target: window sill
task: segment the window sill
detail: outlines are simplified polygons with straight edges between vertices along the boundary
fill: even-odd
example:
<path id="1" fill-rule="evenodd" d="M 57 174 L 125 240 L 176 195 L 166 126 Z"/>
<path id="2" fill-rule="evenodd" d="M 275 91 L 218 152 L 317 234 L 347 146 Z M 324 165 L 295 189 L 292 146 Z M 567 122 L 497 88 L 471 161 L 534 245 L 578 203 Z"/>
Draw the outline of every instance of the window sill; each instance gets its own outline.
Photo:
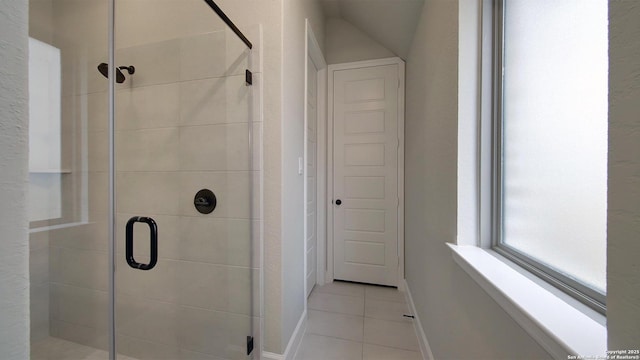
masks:
<path id="1" fill-rule="evenodd" d="M 454 261 L 466 272 L 537 342 L 556 359 L 567 359 L 567 355 L 593 356 L 605 356 L 607 348 L 607 334 L 605 326 L 561 299 L 551 292 L 512 268 L 492 254 L 493 251 L 472 246 L 461 246 L 446 244 L 451 248 Z"/>

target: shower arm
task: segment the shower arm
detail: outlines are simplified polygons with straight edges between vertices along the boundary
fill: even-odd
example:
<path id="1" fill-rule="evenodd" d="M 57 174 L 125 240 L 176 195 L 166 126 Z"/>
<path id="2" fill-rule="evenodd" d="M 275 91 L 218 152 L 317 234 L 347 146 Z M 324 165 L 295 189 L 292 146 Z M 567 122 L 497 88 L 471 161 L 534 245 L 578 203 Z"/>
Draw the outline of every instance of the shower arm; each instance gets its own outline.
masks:
<path id="1" fill-rule="evenodd" d="M 128 74 L 131 75 L 135 73 L 135 68 L 132 64 L 131 66 L 119 66 L 118 68 L 121 70 L 127 70 Z"/>

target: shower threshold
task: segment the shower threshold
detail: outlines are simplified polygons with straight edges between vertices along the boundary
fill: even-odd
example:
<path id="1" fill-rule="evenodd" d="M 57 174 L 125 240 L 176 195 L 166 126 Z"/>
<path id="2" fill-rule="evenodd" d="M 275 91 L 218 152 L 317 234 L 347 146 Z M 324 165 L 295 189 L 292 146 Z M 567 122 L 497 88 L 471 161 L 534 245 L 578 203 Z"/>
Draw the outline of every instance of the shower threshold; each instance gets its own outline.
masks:
<path id="1" fill-rule="evenodd" d="M 83 345 L 73 342 L 53 337 L 50 337 L 34 342 L 31 347 L 31 360 L 109 360 L 109 355 L 107 351 Z M 138 360 L 128 356 L 118 355 L 118 360 Z"/>

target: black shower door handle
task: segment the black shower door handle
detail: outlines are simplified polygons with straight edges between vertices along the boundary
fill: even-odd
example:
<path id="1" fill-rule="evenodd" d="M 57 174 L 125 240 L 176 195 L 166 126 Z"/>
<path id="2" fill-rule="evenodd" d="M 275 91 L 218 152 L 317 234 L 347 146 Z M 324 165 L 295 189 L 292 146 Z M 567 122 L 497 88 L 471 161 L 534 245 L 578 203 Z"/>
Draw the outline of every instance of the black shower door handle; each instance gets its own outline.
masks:
<path id="1" fill-rule="evenodd" d="M 156 265 L 158 256 L 158 237 L 157 224 L 152 218 L 146 217 L 134 216 L 127 221 L 126 228 L 126 250 L 125 252 L 126 260 L 130 267 L 141 270 L 151 270 Z M 142 222 L 148 225 L 150 229 L 150 262 L 147 264 L 138 263 L 133 256 L 133 230 L 135 222 Z"/>

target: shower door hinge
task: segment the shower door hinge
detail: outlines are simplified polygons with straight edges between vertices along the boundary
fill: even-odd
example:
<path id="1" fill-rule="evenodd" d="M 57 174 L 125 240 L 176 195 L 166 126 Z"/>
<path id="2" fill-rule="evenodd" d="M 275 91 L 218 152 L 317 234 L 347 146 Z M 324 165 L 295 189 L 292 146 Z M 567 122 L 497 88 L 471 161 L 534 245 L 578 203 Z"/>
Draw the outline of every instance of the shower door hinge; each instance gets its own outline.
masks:
<path id="1" fill-rule="evenodd" d="M 246 85 L 248 86 L 252 85 L 252 72 L 250 70 L 246 69 L 245 73 L 245 77 Z"/>
<path id="2" fill-rule="evenodd" d="M 254 340 L 252 336 L 247 336 L 247 355 L 250 355 L 253 350 L 254 346 Z"/>

